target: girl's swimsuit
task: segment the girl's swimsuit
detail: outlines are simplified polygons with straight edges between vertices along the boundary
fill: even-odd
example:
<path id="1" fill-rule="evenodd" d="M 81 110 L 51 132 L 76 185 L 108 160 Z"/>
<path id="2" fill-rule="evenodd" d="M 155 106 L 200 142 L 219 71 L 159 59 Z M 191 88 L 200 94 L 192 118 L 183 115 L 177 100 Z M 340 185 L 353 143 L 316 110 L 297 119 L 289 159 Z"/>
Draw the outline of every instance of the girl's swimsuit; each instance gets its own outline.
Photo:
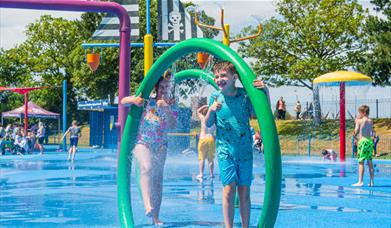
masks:
<path id="1" fill-rule="evenodd" d="M 137 137 L 137 144 L 142 144 L 153 151 L 156 152 L 163 147 L 167 147 L 167 138 L 168 120 L 169 110 L 165 110 L 158 108 L 155 99 L 150 99 L 147 104 L 140 122 L 139 129 Z"/>

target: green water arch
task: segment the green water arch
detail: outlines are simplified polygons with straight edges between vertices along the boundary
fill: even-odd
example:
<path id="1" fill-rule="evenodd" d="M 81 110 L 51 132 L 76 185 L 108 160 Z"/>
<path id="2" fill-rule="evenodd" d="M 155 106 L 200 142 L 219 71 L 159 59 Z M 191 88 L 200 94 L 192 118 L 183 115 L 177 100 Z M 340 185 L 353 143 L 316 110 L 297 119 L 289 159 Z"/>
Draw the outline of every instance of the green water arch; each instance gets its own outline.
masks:
<path id="1" fill-rule="evenodd" d="M 263 209 L 258 222 L 258 227 L 273 227 L 278 213 L 281 191 L 281 157 L 280 146 L 273 115 L 270 108 L 266 94 L 252 86 L 252 82 L 255 78 L 255 75 L 247 64 L 235 51 L 219 42 L 213 40 L 201 38 L 184 41 L 167 50 L 153 65 L 138 89 L 136 95 L 142 94 L 142 98 L 148 98 L 154 86 L 163 73 L 178 59 L 188 54 L 196 52 L 206 52 L 223 60 L 229 61 L 234 64 L 243 85 L 248 94 L 258 120 L 262 133 L 264 145 L 265 175 L 266 180 Z M 134 222 L 131 203 L 130 184 L 130 174 L 132 158 L 132 151 L 134 147 L 140 119 L 143 111 L 143 107 L 132 106 L 126 122 L 121 143 L 118 165 L 118 175 L 117 179 L 118 191 L 118 207 L 121 227 L 134 227 Z M 193 77 L 190 75 L 182 75 L 183 79 Z"/>

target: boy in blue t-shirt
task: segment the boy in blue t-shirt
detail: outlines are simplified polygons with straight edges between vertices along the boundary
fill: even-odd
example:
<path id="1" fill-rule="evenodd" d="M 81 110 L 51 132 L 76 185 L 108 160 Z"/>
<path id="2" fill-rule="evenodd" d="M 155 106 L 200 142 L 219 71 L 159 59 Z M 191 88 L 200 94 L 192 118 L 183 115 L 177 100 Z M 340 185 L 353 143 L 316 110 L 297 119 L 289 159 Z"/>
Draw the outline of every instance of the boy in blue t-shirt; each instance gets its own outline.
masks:
<path id="1" fill-rule="evenodd" d="M 210 99 L 208 112 L 205 117 L 206 123 L 209 127 L 216 123 L 216 147 L 220 171 L 220 175 L 223 185 L 223 210 L 225 227 L 232 227 L 234 216 L 234 200 L 236 189 L 238 189 L 240 206 L 240 211 L 242 222 L 242 227 L 248 227 L 250 214 L 250 199 L 249 190 L 251 185 L 253 168 L 252 137 L 249 120 L 253 113 L 253 109 L 249 99 L 244 89 L 235 87 L 235 84 L 238 74 L 233 64 L 229 62 L 220 62 L 215 65 L 213 69 L 215 77 L 214 81 L 220 90 L 213 93 Z M 252 83 L 256 88 L 263 89 L 268 96 L 267 88 L 261 80 L 256 80 Z"/>

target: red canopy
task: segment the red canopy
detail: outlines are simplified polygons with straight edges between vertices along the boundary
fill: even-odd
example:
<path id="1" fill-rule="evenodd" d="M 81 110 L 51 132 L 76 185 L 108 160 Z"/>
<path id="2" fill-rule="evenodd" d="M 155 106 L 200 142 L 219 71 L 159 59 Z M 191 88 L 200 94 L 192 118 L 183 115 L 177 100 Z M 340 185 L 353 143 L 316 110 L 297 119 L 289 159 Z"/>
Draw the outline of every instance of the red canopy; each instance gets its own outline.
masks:
<path id="1" fill-rule="evenodd" d="M 0 91 L 10 91 L 15 92 L 21 94 L 22 94 L 22 95 L 34 90 L 38 90 L 44 88 L 46 88 L 46 86 L 42 86 L 44 87 L 34 87 L 18 88 L 12 88 L 0 87 Z"/>
<path id="2" fill-rule="evenodd" d="M 28 104 L 28 117 L 42 118 L 46 118 L 57 119 L 60 117 L 60 114 L 51 112 L 44 109 L 31 101 L 29 101 Z M 2 115 L 3 118 L 11 117 L 15 117 L 20 118 L 24 116 L 24 112 L 25 106 L 24 104 L 23 106 L 7 112 L 3 112 Z"/>

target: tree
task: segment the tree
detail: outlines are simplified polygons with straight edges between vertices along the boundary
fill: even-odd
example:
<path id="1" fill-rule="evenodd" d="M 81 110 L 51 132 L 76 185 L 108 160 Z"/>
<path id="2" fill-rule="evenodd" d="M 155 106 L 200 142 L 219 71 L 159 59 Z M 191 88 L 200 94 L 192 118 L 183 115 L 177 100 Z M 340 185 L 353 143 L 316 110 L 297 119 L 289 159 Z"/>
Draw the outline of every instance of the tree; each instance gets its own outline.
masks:
<path id="1" fill-rule="evenodd" d="M 47 15 L 43 16 L 38 20 L 28 25 L 26 30 L 27 40 L 13 50 L 6 51 L 0 50 L 0 72 L 6 75 L 13 75 L 13 79 L 0 77 L 0 83 L 7 85 L 17 84 L 21 86 L 37 86 L 46 85 L 51 88 L 37 91 L 31 94 L 31 98 L 45 108 L 55 112 L 61 112 L 62 102 L 62 81 L 67 80 L 68 113 L 72 113 L 72 118 L 80 118 L 80 114 L 75 112 L 77 100 L 88 99 L 104 99 L 110 96 L 112 102 L 118 90 L 118 72 L 119 50 L 115 48 L 103 50 L 101 54 L 101 64 L 96 72 L 92 72 L 88 67 L 85 60 L 85 50 L 81 47 L 82 43 L 90 40 L 93 33 L 101 21 L 103 14 L 95 13 L 83 13 L 80 20 L 69 21 L 62 18 L 54 18 Z M 134 92 L 143 78 L 143 48 L 132 48 L 131 53 L 131 88 Z M 153 36 L 157 38 L 157 0 L 152 0 L 151 5 L 151 31 Z M 137 42 L 142 42 L 145 32 L 145 1 L 140 1 L 140 38 Z M 154 48 L 154 59 L 156 60 L 167 48 Z M 203 11 L 203 19 L 207 23 L 213 22 L 213 18 L 208 17 Z M 192 66 L 191 60 L 187 66 Z M 14 80 L 17 76 L 20 80 Z"/>
<path id="2" fill-rule="evenodd" d="M 19 57 L 19 51 L 16 47 L 12 49 L 6 50 L 0 49 L 0 86 L 7 87 L 20 87 L 24 85 L 24 82 L 30 81 L 32 78 L 30 74 L 29 68 L 23 63 Z M 13 108 L 20 106 L 23 102 L 23 96 L 16 94 L 12 92 L 4 91 L 0 91 L 0 112 L 8 111 Z"/>
<path id="3" fill-rule="evenodd" d="M 391 2 L 388 0 L 374 0 L 370 2 L 375 5 L 375 10 L 381 13 L 381 17 L 373 15 L 369 16 L 366 21 L 365 32 L 368 36 L 365 43 L 369 51 L 360 58 L 361 61 L 358 67 L 359 70 L 372 77 L 374 84 L 382 86 L 387 85 L 391 85 L 391 15 Z"/>
<path id="4" fill-rule="evenodd" d="M 40 90 L 33 93 L 31 97 L 34 101 L 41 105 L 45 108 L 55 112 L 61 112 L 62 108 L 62 81 L 67 79 L 68 95 L 68 113 L 71 113 L 75 119 L 76 101 L 75 91 L 72 84 L 71 75 L 72 62 L 69 57 L 73 51 L 82 42 L 82 37 L 75 21 L 69 21 L 62 18 L 56 18 L 46 15 L 34 22 L 28 25 L 26 30 L 27 40 L 18 46 L 20 61 L 27 65 L 33 80 L 29 82 L 25 82 L 23 86 L 31 86 L 46 85 L 50 88 Z"/>
<path id="5" fill-rule="evenodd" d="M 364 10 L 356 1 L 338 0 L 282 0 L 277 2 L 277 10 L 281 17 L 271 19 L 265 22 L 263 35 L 248 42 L 240 44 L 239 52 L 247 57 L 254 58 L 253 68 L 257 75 L 261 75 L 266 81 L 275 86 L 290 85 L 305 87 L 313 91 L 315 104 L 316 120 L 320 120 L 320 104 L 317 98 L 317 92 L 312 84 L 313 79 L 323 74 L 333 71 L 347 69 L 356 65 L 358 56 L 363 53 L 363 46 L 361 41 L 363 36 L 362 27 L 364 16 Z M 249 27 L 242 30 L 242 36 L 254 32 L 254 28 Z"/>

